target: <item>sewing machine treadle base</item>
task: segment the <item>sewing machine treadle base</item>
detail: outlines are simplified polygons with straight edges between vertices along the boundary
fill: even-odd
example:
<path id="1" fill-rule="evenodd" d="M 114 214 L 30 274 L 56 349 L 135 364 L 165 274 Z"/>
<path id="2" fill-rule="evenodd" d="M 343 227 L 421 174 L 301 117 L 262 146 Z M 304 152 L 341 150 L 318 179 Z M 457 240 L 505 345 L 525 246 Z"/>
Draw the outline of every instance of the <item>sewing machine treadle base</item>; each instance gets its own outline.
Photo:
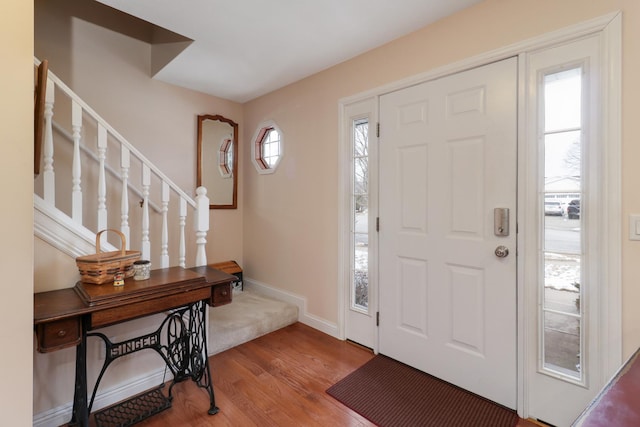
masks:
<path id="1" fill-rule="evenodd" d="M 125 427 L 133 425 L 149 417 L 165 410 L 171 407 L 171 399 L 162 393 L 163 385 L 151 389 L 118 403 L 95 412 L 94 417 L 96 427 L 111 427 L 116 426 L 121 427 Z"/>

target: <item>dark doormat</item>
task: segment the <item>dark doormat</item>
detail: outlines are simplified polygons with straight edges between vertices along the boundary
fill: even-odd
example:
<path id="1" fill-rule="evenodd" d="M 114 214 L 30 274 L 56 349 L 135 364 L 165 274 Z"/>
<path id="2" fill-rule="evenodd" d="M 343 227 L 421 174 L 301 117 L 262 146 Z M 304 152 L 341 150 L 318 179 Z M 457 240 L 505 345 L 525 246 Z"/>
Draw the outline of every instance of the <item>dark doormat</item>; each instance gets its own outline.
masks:
<path id="1" fill-rule="evenodd" d="M 468 427 L 514 427 L 519 419 L 515 412 L 488 400 L 382 355 L 378 355 L 361 367 L 329 388 L 326 393 L 381 427 L 431 427 L 447 427 L 451 426 Z"/>

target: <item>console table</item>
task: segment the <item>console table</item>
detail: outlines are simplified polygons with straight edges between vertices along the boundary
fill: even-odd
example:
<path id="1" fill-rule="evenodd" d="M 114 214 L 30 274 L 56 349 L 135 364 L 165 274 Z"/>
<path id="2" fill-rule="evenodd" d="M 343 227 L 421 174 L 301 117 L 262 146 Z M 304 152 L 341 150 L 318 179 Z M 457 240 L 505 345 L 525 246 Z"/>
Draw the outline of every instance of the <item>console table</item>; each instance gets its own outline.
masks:
<path id="1" fill-rule="evenodd" d="M 208 391 L 210 399 L 209 415 L 217 413 L 207 354 L 206 319 L 206 305 L 220 305 L 231 301 L 230 283 L 237 277 L 209 267 L 187 269 L 173 267 L 152 271 L 150 279 L 141 281 L 126 278 L 124 286 L 86 284 L 79 282 L 72 288 L 34 294 L 34 324 L 39 352 L 48 352 L 76 346 L 76 365 L 72 425 L 89 426 L 89 417 L 99 384 L 109 365 L 118 358 L 145 349 L 152 349 L 161 356 L 174 377 L 166 397 L 160 390 L 161 386 L 94 413 L 96 425 L 131 425 L 171 406 L 172 388 L 176 383 L 189 379 Z M 167 314 L 155 332 L 116 343 L 111 342 L 105 335 L 95 331 L 104 327 L 163 312 Z M 105 344 L 105 359 L 89 400 L 88 396 L 86 346 L 88 336 L 102 339 Z"/>

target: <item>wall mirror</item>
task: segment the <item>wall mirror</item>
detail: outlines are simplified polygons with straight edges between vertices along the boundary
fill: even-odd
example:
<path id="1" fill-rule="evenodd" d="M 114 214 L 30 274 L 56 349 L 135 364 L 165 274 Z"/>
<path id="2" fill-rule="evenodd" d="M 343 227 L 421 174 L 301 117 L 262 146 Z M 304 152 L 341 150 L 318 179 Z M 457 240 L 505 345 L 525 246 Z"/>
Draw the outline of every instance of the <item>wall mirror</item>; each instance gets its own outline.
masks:
<path id="1" fill-rule="evenodd" d="M 197 186 L 204 186 L 207 190 L 207 194 L 210 199 L 210 209 L 237 209 L 238 146 L 238 126 L 236 122 L 219 115 L 199 115 L 197 130 Z"/>

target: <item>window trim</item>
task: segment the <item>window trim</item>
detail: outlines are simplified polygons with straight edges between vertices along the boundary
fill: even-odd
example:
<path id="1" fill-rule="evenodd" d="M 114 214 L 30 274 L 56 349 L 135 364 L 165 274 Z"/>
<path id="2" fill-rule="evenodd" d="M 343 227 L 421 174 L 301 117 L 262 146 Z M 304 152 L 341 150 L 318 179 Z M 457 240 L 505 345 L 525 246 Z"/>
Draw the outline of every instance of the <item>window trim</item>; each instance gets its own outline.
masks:
<path id="1" fill-rule="evenodd" d="M 256 170 L 260 174 L 271 174 L 275 172 L 283 158 L 284 150 L 284 134 L 278 125 L 273 120 L 269 120 L 262 123 L 258 126 L 251 143 L 251 158 Z M 279 145 L 279 154 L 277 159 L 271 167 L 262 157 L 262 146 L 265 135 L 272 130 L 274 130 L 279 133 L 280 138 Z"/>
<path id="2" fill-rule="evenodd" d="M 366 156 L 356 156 L 355 151 L 355 131 L 357 126 L 365 122 L 368 128 L 367 145 L 367 167 L 370 172 L 371 161 L 370 150 L 371 140 L 369 137 L 371 130 L 374 125 L 370 120 L 370 114 L 352 117 L 350 125 L 351 133 L 350 147 L 351 151 L 350 172 L 351 177 L 350 182 L 350 186 L 351 208 L 349 213 L 351 218 L 350 245 L 350 264 L 351 276 L 349 286 L 349 309 L 370 316 L 372 315 L 372 308 L 370 302 L 370 295 L 367 296 L 367 307 L 358 305 L 356 301 L 355 290 L 355 278 L 356 268 L 355 256 L 356 248 L 354 242 L 355 235 L 359 234 L 355 230 L 355 219 L 354 217 L 356 213 L 355 198 L 357 196 L 355 186 L 355 162 L 358 157 L 362 158 Z M 367 254 L 367 280 L 372 274 L 370 250 L 368 243 Z M 367 180 L 367 189 L 366 196 L 368 200 L 367 215 L 369 211 L 370 190 L 372 186 L 370 175 L 368 173 Z M 371 233 L 369 227 L 366 233 L 368 242 L 371 240 Z M 367 287 L 369 291 L 369 285 Z"/>
<path id="3" fill-rule="evenodd" d="M 536 126 L 539 130 L 539 135 L 537 135 L 540 167 L 538 172 L 541 198 L 540 202 L 540 230 L 538 280 L 539 303 L 538 322 L 539 331 L 537 372 L 565 382 L 588 388 L 589 379 L 592 374 L 589 365 L 591 355 L 586 341 L 591 334 L 589 327 L 590 312 L 584 309 L 594 290 L 585 295 L 588 286 L 583 286 L 589 282 L 596 282 L 588 266 L 593 262 L 593 258 L 585 248 L 585 244 L 593 234 L 597 234 L 585 219 L 584 211 L 581 213 L 580 250 L 580 284 L 579 297 L 583 302 L 576 317 L 579 321 L 579 351 L 581 368 L 576 376 L 558 366 L 554 367 L 547 366 L 545 349 L 547 344 L 544 332 L 545 328 L 545 316 L 554 311 L 546 307 L 544 286 L 545 276 L 545 266 L 544 255 L 547 251 L 544 244 L 545 224 L 544 204 L 546 200 L 545 177 L 544 166 L 547 155 L 545 142 L 548 135 L 563 132 L 580 131 L 581 158 L 580 197 L 582 204 L 595 197 L 589 183 L 595 173 L 599 178 L 603 173 L 602 168 L 587 164 L 592 160 L 589 151 L 605 149 L 601 146 L 593 147 L 597 129 L 591 123 L 599 120 L 600 114 L 591 114 L 598 108 L 590 108 L 591 100 L 598 97 L 597 89 L 598 83 L 593 66 L 589 62 L 590 56 L 558 63 L 537 70 L 535 99 L 538 99 L 538 110 L 536 114 Z M 545 76 L 578 68 L 581 75 L 581 122 L 578 128 L 555 129 L 550 131 L 545 130 Z M 598 289 L 603 285 L 598 285 Z"/>
<path id="4" fill-rule="evenodd" d="M 520 71 L 522 81 L 527 82 L 521 90 L 520 148 L 519 175 L 520 180 L 518 222 L 521 226 L 518 238 L 518 251 L 521 268 L 518 275 L 519 287 L 522 291 L 519 299 L 523 308 L 521 316 L 523 336 L 519 357 L 521 361 L 519 411 L 524 419 L 530 416 L 553 419 L 552 414 L 559 405 L 577 405 L 569 402 L 567 398 L 588 400 L 589 393 L 600 388 L 618 368 L 622 360 L 621 291 L 621 161 L 620 115 L 621 89 L 621 13 L 617 13 L 542 36 L 520 53 L 521 63 L 526 65 Z M 583 155 L 598 161 L 596 174 L 591 171 L 584 184 L 587 192 L 598 199 L 600 207 L 591 205 L 584 208 L 591 213 L 582 224 L 585 230 L 596 230 L 584 244 L 589 256 L 599 253 L 597 268 L 589 272 L 589 276 L 599 281 L 600 286 L 596 293 L 580 303 L 593 312 L 587 318 L 587 327 L 594 338 L 585 338 L 585 345 L 598 350 L 597 358 L 581 361 L 591 366 L 591 372 L 582 383 L 558 379 L 549 373 L 538 371 L 538 315 L 533 306 L 539 303 L 537 286 L 532 283 L 538 273 L 539 214 L 536 210 L 538 198 L 537 165 L 538 151 L 536 121 L 530 118 L 537 110 L 532 83 L 532 57 L 548 49 L 560 48 L 591 37 L 598 37 L 599 45 L 594 51 L 596 55 L 592 63 L 598 67 L 598 81 L 597 100 L 593 100 L 600 108 L 599 121 L 589 115 L 588 120 L 596 126 L 592 137 L 601 142 L 596 153 L 591 150 L 597 145 L 592 143 Z M 557 381 L 575 389 L 561 402 L 548 402 L 544 391 Z M 557 63 L 569 62 L 570 54 Z M 595 177 L 598 172 L 602 175 L 600 182 Z"/>

